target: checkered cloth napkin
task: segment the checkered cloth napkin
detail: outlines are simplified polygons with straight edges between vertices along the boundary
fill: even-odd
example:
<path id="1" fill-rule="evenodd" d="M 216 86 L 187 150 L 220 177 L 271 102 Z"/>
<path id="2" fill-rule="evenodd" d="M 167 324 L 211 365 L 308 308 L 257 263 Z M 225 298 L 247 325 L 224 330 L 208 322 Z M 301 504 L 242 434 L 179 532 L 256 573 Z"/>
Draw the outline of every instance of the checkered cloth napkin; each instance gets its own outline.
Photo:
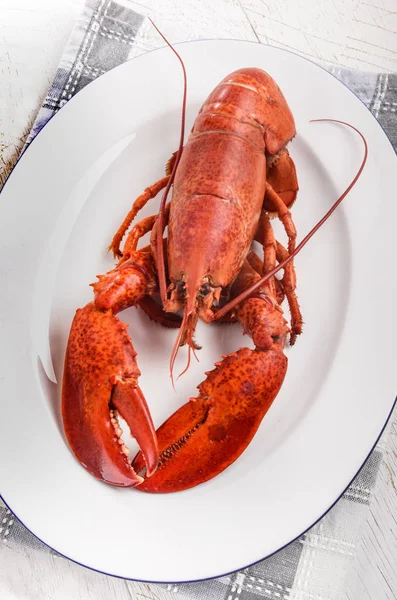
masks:
<path id="1" fill-rule="evenodd" d="M 177 585 L 152 585 L 158 598 L 225 600 L 256 600 L 263 598 L 274 600 L 341 600 L 346 598 L 346 583 L 374 490 L 385 441 L 385 434 L 357 477 L 333 509 L 318 523 L 301 537 L 273 556 L 249 568 L 224 577 L 203 582 Z M 146 18 L 134 11 L 130 0 L 88 0 L 75 26 L 52 85 L 38 114 L 27 143 L 31 141 L 55 113 L 72 97 L 95 78 L 123 62 L 160 45 L 161 41 Z M 334 68 L 330 71 L 342 81 L 364 102 L 381 124 L 396 149 L 397 143 L 397 75 L 360 73 Z M 0 540 L 17 549 L 21 545 L 41 548 L 43 552 L 53 552 L 34 537 L 0 501 Z M 200 24 L 177 22 L 153 11 L 148 11 L 171 42 L 208 36 L 208 31 L 200 32 Z"/>

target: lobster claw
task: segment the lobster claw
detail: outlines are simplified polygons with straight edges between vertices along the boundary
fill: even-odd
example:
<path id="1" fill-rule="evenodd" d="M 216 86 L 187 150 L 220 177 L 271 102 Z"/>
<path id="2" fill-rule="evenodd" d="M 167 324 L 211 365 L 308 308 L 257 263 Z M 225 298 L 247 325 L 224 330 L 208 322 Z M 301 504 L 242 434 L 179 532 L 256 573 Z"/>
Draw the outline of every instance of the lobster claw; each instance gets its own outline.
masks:
<path id="1" fill-rule="evenodd" d="M 180 491 L 193 487 L 214 477 L 233 463 L 242 453 L 249 444 L 282 385 L 287 368 L 287 359 L 283 352 L 281 344 L 274 344 L 268 352 L 256 349 L 243 348 L 232 354 L 226 356 L 211 372 L 207 373 L 207 379 L 199 385 L 199 396 L 192 399 L 175 412 L 157 431 L 160 456 L 157 471 L 142 482 L 137 489 L 144 492 L 163 493 Z M 133 460 L 133 468 L 138 473 L 142 473 L 146 467 L 142 451 Z"/>
<path id="2" fill-rule="evenodd" d="M 63 383 L 62 408 L 64 428 L 67 439 L 76 457 L 88 471 L 102 481 L 118 486 L 136 486 L 143 480 L 133 469 L 128 458 L 128 450 L 120 437 L 121 431 L 117 419 L 118 413 L 128 424 L 141 449 L 149 473 L 153 473 L 157 467 L 158 451 L 156 435 L 145 399 L 137 383 L 140 373 L 135 360 L 136 355 L 126 330 L 126 326 L 109 310 L 100 312 L 93 301 L 76 313 L 71 329 L 65 360 Z"/>

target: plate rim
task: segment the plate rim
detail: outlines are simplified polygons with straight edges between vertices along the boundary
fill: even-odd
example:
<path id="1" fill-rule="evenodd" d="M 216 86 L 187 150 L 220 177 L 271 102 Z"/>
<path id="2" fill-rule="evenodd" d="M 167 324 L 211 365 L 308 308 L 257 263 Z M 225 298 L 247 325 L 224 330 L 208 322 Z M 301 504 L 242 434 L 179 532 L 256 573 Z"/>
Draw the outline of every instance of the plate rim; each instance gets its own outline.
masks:
<path id="1" fill-rule="evenodd" d="M 37 539 L 51 550 L 66 559 L 82 567 L 103 575 L 113 577 L 117 579 L 152 584 L 169 584 L 173 583 L 182 584 L 196 583 L 203 582 L 227 576 L 240 571 L 251 567 L 275 555 L 297 540 L 306 533 L 327 515 L 343 496 L 365 465 L 378 443 L 389 422 L 394 409 L 397 405 L 397 395 L 384 424 L 379 434 L 362 464 L 347 485 L 333 503 L 315 521 L 299 534 L 276 550 L 259 559 L 236 570 L 227 571 L 227 572 L 203 578 L 186 580 L 170 581 L 150 580 L 133 578 L 106 572 L 91 566 L 86 565 L 68 556 L 46 543 L 29 529 L 7 503 L 3 496 L 0 493 L 0 498 L 6 506 L 24 527 Z"/>
<path id="2" fill-rule="evenodd" d="M 388 424 L 393 412 L 397 405 L 397 395 L 396 395 L 385 421 L 380 431 L 361 464 L 347 484 L 327 509 L 314 521 L 300 533 L 274 551 L 246 565 L 233 570 L 196 579 L 178 580 L 166 580 L 140 579 L 107 572 L 85 564 L 64 554 L 43 540 L 28 527 L 24 523 L 13 510 L 0 492 L 0 498 L 5 505 L 25 528 L 37 539 L 51 550 L 60 556 L 82 567 L 101 574 L 123 580 L 157 584 L 164 584 L 175 583 L 182 584 L 202 582 L 226 576 L 253 566 L 273 556 L 294 542 L 307 532 L 326 516 L 329 512 L 339 501 L 363 468 L 378 443 Z M 184 44 L 214 42 L 218 43 L 231 42 L 242 44 L 254 44 L 265 48 L 267 47 L 284 52 L 312 64 L 331 76 L 361 103 L 380 129 L 396 157 L 397 153 L 392 144 L 382 125 L 366 105 L 363 100 L 350 89 L 347 84 L 324 66 L 291 50 L 271 44 L 264 44 L 257 41 L 232 38 L 199 38 L 173 43 L 172 46 L 180 46 Z M 45 124 L 23 150 L 8 176 L 0 192 L 0 197 L 19 164 L 32 145 L 49 123 L 58 116 L 64 108 L 75 100 L 86 88 L 90 87 L 100 79 L 129 62 L 134 61 L 154 52 L 167 49 L 167 45 L 163 45 L 131 58 L 113 67 L 90 82 L 80 90 L 57 111 Z M 380 71 L 374 71 L 373 75 L 379 75 Z"/>

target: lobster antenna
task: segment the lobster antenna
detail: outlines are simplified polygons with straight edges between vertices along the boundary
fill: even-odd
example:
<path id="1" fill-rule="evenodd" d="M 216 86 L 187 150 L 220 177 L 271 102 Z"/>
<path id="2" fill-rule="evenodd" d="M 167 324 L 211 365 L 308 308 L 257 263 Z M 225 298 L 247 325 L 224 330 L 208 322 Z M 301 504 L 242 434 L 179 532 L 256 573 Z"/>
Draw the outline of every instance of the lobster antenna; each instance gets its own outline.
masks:
<path id="1" fill-rule="evenodd" d="M 332 119 L 314 119 L 309 122 L 332 122 L 344 125 L 349 127 L 359 134 L 364 144 L 364 156 L 360 167 L 356 175 L 350 184 L 325 215 L 302 240 L 296 247 L 292 253 L 253 285 L 247 289 L 227 304 L 214 314 L 212 320 L 214 321 L 223 317 L 232 309 L 244 300 L 265 283 L 270 278 L 275 275 L 278 271 L 286 266 L 302 249 L 321 226 L 326 222 L 353 187 L 359 178 L 364 168 L 368 154 L 368 148 L 366 140 L 362 133 L 358 129 L 352 125 L 343 121 Z"/>
<path id="2" fill-rule="evenodd" d="M 186 332 L 186 330 L 189 326 L 189 320 L 192 314 L 185 311 L 183 317 L 183 319 L 174 344 L 170 360 L 170 375 L 173 387 L 175 391 L 175 388 L 173 370 L 175 362 L 179 349 L 182 339 Z M 188 367 L 190 364 L 190 345 L 189 343 L 188 360 Z M 189 368 L 187 367 L 184 372 Z"/>
<path id="3" fill-rule="evenodd" d="M 181 57 L 175 49 L 158 28 L 150 17 L 148 17 L 153 26 L 162 38 L 178 58 L 182 67 L 183 72 L 184 86 L 181 120 L 181 129 L 179 147 L 169 180 L 163 194 L 158 215 L 158 225 L 157 246 L 156 250 L 157 258 L 157 264 L 159 287 L 160 296 L 163 306 L 167 300 L 167 295 L 165 269 L 165 263 L 163 243 L 164 221 L 164 217 L 166 202 L 170 189 L 175 177 L 176 170 L 178 166 L 183 149 L 185 130 L 186 101 L 187 95 L 187 79 L 185 66 Z"/>

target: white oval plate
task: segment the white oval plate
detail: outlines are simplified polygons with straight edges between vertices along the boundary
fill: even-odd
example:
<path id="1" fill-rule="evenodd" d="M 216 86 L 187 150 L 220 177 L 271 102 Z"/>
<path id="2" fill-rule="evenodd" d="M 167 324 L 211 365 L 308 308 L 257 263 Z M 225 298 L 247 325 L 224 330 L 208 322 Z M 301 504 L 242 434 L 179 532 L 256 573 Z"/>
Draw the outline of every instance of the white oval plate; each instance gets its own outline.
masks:
<path id="1" fill-rule="evenodd" d="M 153 495 L 109 487 L 92 478 L 74 459 L 65 441 L 60 420 L 60 386 L 50 382 L 52 359 L 57 380 L 61 381 L 63 355 L 74 310 L 93 298 L 88 284 L 115 264 L 105 250 L 132 202 L 145 186 L 163 176 L 165 163 L 178 145 L 182 89 L 182 74 L 174 55 L 166 48 L 142 56 L 105 74 L 78 94 L 51 120 L 21 159 L 2 193 L 0 227 L 1 420 L 0 425 L 0 479 L 2 496 L 23 523 L 44 542 L 76 562 L 113 575 L 144 580 L 171 582 L 207 578 L 235 570 L 268 556 L 298 536 L 326 512 L 356 474 L 377 439 L 391 411 L 396 391 L 395 346 L 397 322 L 393 317 L 397 299 L 395 215 L 395 185 L 396 157 L 383 131 L 364 105 L 334 77 L 305 59 L 276 48 L 238 41 L 202 41 L 177 45 L 186 64 L 189 82 L 187 130 L 209 92 L 228 73 L 243 66 L 259 66 L 276 78 L 295 116 L 298 134 L 290 147 L 299 174 L 300 190 L 293 212 L 300 239 L 319 220 L 355 175 L 363 156 L 363 143 L 353 131 L 336 124 L 309 124 L 309 120 L 324 117 L 346 120 L 360 129 L 369 143 L 369 158 L 361 179 L 330 221 L 320 230 L 296 260 L 299 297 L 305 321 L 304 332 L 294 348 L 287 348 L 289 368 L 285 383 L 256 436 L 240 459 L 216 479 L 181 494 Z M 188 398 L 219 356 L 249 343 L 238 327 L 199 326 L 197 338 L 203 346 L 199 359 L 172 391 L 168 373 L 169 357 L 176 332 L 153 325 L 140 311 L 128 310 L 121 317 L 128 322 L 142 372 L 141 385 L 151 408 L 156 426 Z M 156 212 L 157 199 L 140 216 Z M 181 350 L 177 370 L 185 363 L 186 353 Z"/>

